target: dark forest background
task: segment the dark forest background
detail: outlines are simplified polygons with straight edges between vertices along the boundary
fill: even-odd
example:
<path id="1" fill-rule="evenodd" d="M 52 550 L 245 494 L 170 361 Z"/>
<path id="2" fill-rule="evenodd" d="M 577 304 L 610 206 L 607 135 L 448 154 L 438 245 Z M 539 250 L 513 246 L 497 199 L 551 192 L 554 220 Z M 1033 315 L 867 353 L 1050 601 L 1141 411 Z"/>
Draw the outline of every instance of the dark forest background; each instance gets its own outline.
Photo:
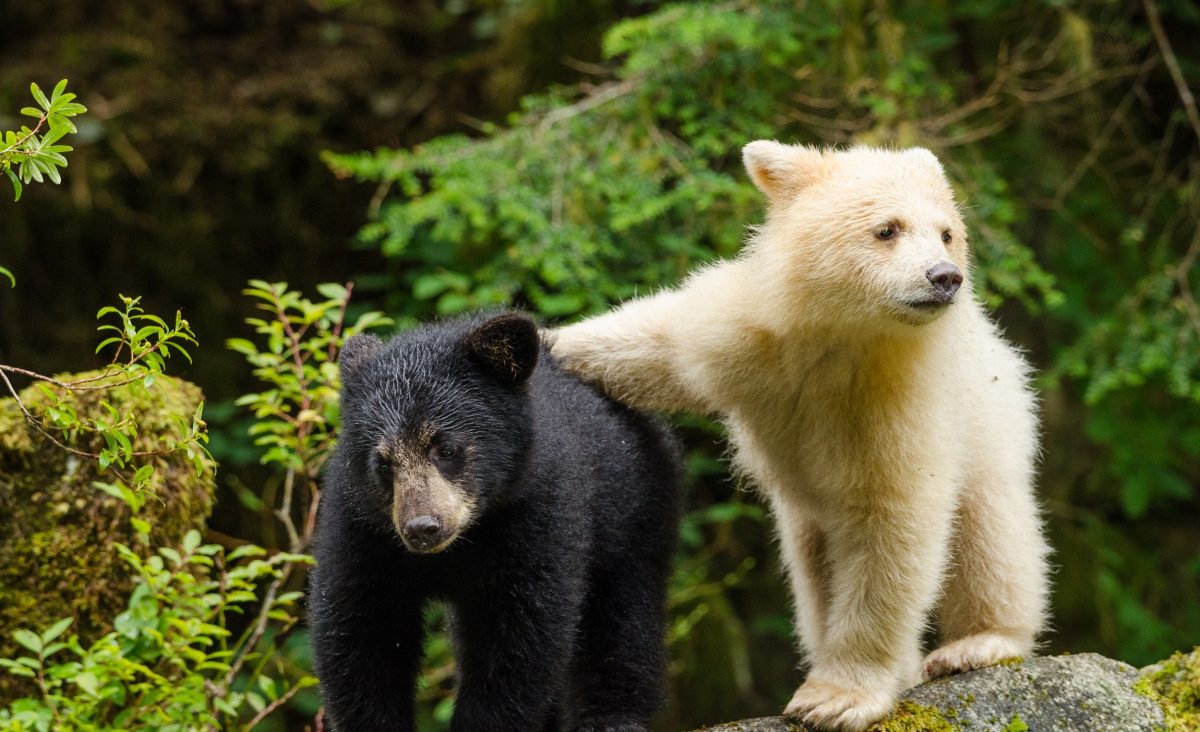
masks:
<path id="1" fill-rule="evenodd" d="M 760 137 L 817 144 L 923 145 L 939 154 L 964 201 L 984 299 L 1038 369 L 1045 432 L 1040 490 L 1056 555 L 1054 623 L 1046 651 L 1097 651 L 1139 666 L 1200 642 L 1200 265 L 1200 117 L 1186 89 L 1200 87 L 1200 6 L 1183 0 L 901 2 L 883 0 L 662 3 L 651 0 L 313 0 L 278 4 L 243 0 L 46 2 L 6 5 L 0 25 L 0 128 L 12 128 L 32 80 L 48 88 L 64 76 L 87 106 L 61 186 L 30 186 L 19 203 L 0 195 L 0 260 L 18 284 L 0 289 L 0 361 L 48 373 L 96 367 L 94 313 L 121 293 L 142 296 L 149 312 L 183 311 L 200 340 L 192 364 L 174 372 L 202 386 L 219 474 L 212 532 L 277 545 L 279 528 L 260 499 L 278 490 L 278 477 L 258 464 L 260 450 L 245 433 L 251 417 L 232 401 L 255 387 L 242 357 L 224 347 L 224 339 L 248 337 L 253 304 L 240 293 L 249 278 L 282 281 L 307 292 L 320 282 L 354 280 L 354 309 L 381 309 L 404 327 L 429 317 L 511 303 L 561 323 L 680 277 L 699 263 L 738 251 L 746 225 L 762 220 L 761 202 L 740 169 L 740 146 Z M 719 428 L 703 419 L 678 420 L 689 449 L 688 508 L 673 600 L 671 725 L 685 725 L 776 711 L 797 683 L 785 589 L 760 501 L 728 478 Z"/>

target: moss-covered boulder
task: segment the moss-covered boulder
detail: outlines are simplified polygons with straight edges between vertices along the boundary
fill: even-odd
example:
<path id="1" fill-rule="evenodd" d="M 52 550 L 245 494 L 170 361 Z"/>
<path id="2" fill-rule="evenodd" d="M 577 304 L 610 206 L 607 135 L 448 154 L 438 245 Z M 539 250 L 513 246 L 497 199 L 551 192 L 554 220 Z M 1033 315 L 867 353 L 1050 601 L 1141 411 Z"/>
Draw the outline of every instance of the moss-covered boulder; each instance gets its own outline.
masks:
<path id="1" fill-rule="evenodd" d="M 1182 653 L 1140 671 L 1132 666 L 1092 653 L 1051 657 L 1040 657 L 947 677 L 917 686 L 905 693 L 895 713 L 870 728 L 868 732 L 1096 732 L 1100 730 L 1127 732 L 1197 732 L 1200 728 L 1200 647 L 1188 654 Z M 808 732 L 812 729 L 789 718 L 771 717 L 724 724 L 696 732 Z"/>
<path id="2" fill-rule="evenodd" d="M 74 455 L 54 444 L 26 421 L 14 399 L 0 399 L 0 658 L 16 653 L 11 631 L 21 627 L 43 628 L 62 616 L 76 618 L 74 629 L 86 642 L 108 631 L 113 617 L 122 610 L 134 582 L 130 571 L 113 550 L 114 541 L 138 548 L 125 503 L 93 487 L 94 480 L 114 481 L 113 473 L 101 471 L 95 459 Z M 143 465 L 154 464 L 157 475 L 151 496 L 139 515 L 151 524 L 150 546 L 176 546 L 189 529 L 202 528 L 213 504 L 214 466 L 206 459 L 199 474 L 188 456 L 178 452 L 137 458 L 125 472 L 130 475 Z M 84 392 L 71 402 L 81 418 L 101 415 L 104 401 L 139 425 L 134 452 L 162 451 L 165 436 L 180 436 L 179 419 L 188 424 L 203 396 L 198 387 L 184 381 L 159 377 L 148 390 L 128 386 Z M 30 387 L 21 392 L 21 400 L 35 415 L 50 399 L 39 389 Z M 68 441 L 73 448 L 94 453 L 103 446 L 96 434 L 83 434 Z M 22 692 L 14 678 L 0 674 L 0 701 Z M 89 375 L 61 376 L 65 382 Z"/>
<path id="3" fill-rule="evenodd" d="M 1139 680 L 1134 687 L 1136 691 L 1152 700 L 1161 707 L 1164 713 L 1164 723 L 1161 729 L 1165 732 L 1195 732 L 1200 729 L 1200 645 L 1188 653 L 1180 652 L 1161 662 L 1142 669 Z"/>

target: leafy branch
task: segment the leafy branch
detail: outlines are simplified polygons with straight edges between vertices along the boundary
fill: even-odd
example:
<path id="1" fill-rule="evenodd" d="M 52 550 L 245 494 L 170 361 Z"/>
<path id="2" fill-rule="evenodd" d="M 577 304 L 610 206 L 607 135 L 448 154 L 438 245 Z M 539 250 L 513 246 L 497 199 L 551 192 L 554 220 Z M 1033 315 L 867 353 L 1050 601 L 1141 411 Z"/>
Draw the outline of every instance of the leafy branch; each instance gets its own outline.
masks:
<path id="1" fill-rule="evenodd" d="M 114 346 L 112 359 L 106 368 L 97 373 L 66 381 L 15 366 L 0 363 L 0 379 L 29 424 L 57 447 L 76 455 L 98 460 L 101 468 L 126 466 L 132 458 L 165 454 L 183 448 L 194 461 L 204 460 L 203 429 L 200 410 L 194 415 L 190 425 L 179 419 L 180 436 L 173 440 L 166 439 L 161 449 L 136 451 L 132 448 L 136 428 L 131 415 L 122 413 L 102 399 L 103 416 L 87 419 L 81 417 L 75 401 L 83 394 L 131 385 L 148 390 L 164 373 L 167 359 L 173 352 L 191 362 L 187 346 L 197 344 L 189 323 L 177 311 L 173 325 L 152 314 L 145 313 L 138 298 L 121 296 L 123 308 L 105 307 L 96 313 L 98 319 L 114 316 L 117 324 L 103 323 L 97 330 L 111 334 L 97 346 L 97 352 Z M 23 400 L 9 377 L 10 372 L 35 380 L 45 401 L 36 407 L 37 415 Z M 68 445 L 81 433 L 96 434 L 104 441 L 105 447 L 95 452 Z"/>
<path id="2" fill-rule="evenodd" d="M 62 180 L 58 167 L 67 167 L 67 161 L 63 154 L 72 150 L 71 146 L 56 144 L 64 135 L 77 133 L 77 129 L 71 118 L 87 112 L 86 107 L 73 101 L 77 95 L 65 91 L 67 80 L 63 79 L 57 84 L 48 98 L 36 83 L 31 83 L 30 90 L 38 106 L 22 108 L 21 114 L 38 119 L 34 127 L 23 126 L 19 129 L 0 132 L 0 170 L 11 180 L 16 200 L 20 199 L 24 184 L 34 181 L 41 183 L 47 177 L 56 185 Z M 15 279 L 8 269 L 0 266 L 0 275 L 8 279 L 11 285 L 15 286 Z M 39 138 L 39 133 L 47 124 L 50 128 Z"/>
<path id="3" fill-rule="evenodd" d="M 73 150 L 71 146 L 55 144 L 65 135 L 77 133 L 77 128 L 70 118 L 85 113 L 87 108 L 74 101 L 76 94 L 66 92 L 67 79 L 63 79 L 54 88 L 48 98 L 36 83 L 31 83 L 30 90 L 38 106 L 21 108 L 21 114 L 38 119 L 34 127 L 23 126 L 17 131 L 4 131 L 0 152 L 0 168 L 12 182 L 16 200 L 20 199 L 23 185 L 32 181 L 43 182 L 44 176 L 57 185 L 61 179 L 58 168 L 68 166 L 63 153 Z M 50 128 L 39 137 L 39 133 L 46 124 Z"/>

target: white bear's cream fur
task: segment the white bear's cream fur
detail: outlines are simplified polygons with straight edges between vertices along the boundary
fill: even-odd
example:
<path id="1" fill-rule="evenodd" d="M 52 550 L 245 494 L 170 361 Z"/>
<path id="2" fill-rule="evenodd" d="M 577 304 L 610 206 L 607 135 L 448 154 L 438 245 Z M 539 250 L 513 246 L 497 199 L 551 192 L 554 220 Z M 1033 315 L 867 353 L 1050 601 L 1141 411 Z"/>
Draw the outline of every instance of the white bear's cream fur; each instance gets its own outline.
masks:
<path id="1" fill-rule="evenodd" d="M 797 630 L 811 670 L 784 711 L 826 728 L 860 731 L 892 709 L 897 693 L 922 679 L 984 666 L 1031 651 L 1046 614 L 1046 549 L 1032 488 L 1038 429 L 1026 362 L 1001 338 L 972 293 L 965 228 L 938 160 L 925 149 L 893 151 L 862 147 L 833 152 L 757 140 L 743 150 L 748 173 L 769 201 L 767 222 L 755 230 L 741 257 L 702 269 L 676 289 L 628 302 L 615 311 L 557 330 L 552 351 L 567 368 L 635 407 L 721 414 L 729 429 L 737 467 L 769 498 L 794 596 Z M 949 261 L 966 278 L 952 303 L 938 305 L 928 271 Z M 936 608 L 943 645 L 921 660 L 920 636 Z"/>

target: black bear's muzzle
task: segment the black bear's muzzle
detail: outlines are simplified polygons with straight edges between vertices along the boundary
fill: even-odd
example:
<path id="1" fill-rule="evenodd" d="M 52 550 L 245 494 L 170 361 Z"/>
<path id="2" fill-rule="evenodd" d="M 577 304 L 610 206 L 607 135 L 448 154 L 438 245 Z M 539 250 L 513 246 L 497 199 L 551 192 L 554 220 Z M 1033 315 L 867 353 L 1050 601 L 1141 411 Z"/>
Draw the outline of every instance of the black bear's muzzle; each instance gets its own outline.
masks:
<path id="1" fill-rule="evenodd" d="M 409 549 L 416 552 L 426 552 L 439 550 L 449 537 L 443 523 L 438 517 L 430 515 L 421 515 L 406 521 L 403 525 L 401 532 L 402 539 Z"/>

